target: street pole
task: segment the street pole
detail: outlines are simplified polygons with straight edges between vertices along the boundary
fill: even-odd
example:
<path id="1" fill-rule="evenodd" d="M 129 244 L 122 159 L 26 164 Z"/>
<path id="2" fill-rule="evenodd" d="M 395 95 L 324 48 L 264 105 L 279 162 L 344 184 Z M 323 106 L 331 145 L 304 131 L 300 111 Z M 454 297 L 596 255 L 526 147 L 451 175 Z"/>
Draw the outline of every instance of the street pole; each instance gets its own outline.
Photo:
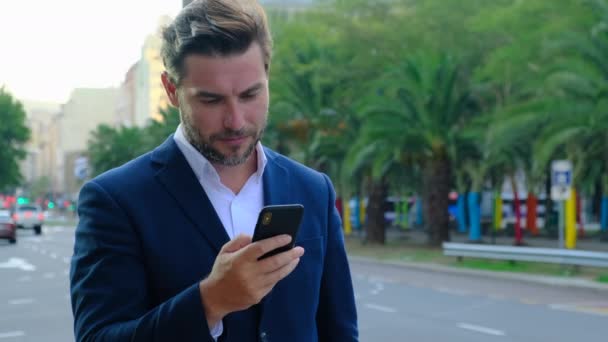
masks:
<path id="1" fill-rule="evenodd" d="M 564 225 L 565 219 L 565 211 L 564 209 L 565 205 L 565 201 L 561 200 L 558 203 L 559 213 L 559 221 L 558 225 L 559 243 L 559 248 L 562 249 L 564 248 L 564 235 L 565 223 Z"/>
<path id="2" fill-rule="evenodd" d="M 182 0 L 182 7 L 185 7 L 193 1 L 194 0 Z"/>

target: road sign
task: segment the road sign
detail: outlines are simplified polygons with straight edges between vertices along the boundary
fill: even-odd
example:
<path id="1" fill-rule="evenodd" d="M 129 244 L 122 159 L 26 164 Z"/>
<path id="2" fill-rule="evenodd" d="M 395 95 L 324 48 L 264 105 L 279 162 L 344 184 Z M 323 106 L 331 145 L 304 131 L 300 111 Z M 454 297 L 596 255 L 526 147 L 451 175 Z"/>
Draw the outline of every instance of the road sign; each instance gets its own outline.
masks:
<path id="1" fill-rule="evenodd" d="M 88 158 L 86 157 L 78 157 L 74 162 L 74 175 L 77 179 L 81 180 L 85 180 L 87 178 L 88 174 Z"/>
<path id="2" fill-rule="evenodd" d="M 551 183 L 551 199 L 555 201 L 563 201 L 567 200 L 570 196 L 570 189 L 572 185 L 572 163 L 567 160 L 558 160 L 552 162 Z"/>

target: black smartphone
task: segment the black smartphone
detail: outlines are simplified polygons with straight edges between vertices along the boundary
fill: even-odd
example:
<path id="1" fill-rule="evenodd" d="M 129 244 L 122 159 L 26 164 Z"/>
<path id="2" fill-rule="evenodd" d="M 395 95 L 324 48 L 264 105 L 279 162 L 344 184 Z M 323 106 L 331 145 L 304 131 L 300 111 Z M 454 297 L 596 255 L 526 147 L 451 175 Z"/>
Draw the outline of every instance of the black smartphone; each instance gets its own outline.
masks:
<path id="1" fill-rule="evenodd" d="M 292 236 L 292 241 L 287 245 L 276 249 L 265 254 L 258 259 L 259 260 L 275 255 L 288 250 L 294 247 L 297 234 L 303 214 L 304 207 L 300 204 L 289 204 L 285 205 L 274 205 L 266 206 L 260 211 L 252 240 L 254 242 L 279 235 L 286 234 Z"/>

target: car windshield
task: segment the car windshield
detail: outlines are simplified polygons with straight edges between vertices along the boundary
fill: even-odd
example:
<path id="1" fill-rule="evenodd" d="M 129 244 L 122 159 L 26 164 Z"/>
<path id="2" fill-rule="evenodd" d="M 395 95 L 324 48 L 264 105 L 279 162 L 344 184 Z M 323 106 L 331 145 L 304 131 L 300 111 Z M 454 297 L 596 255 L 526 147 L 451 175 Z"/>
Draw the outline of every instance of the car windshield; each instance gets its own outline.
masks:
<path id="1" fill-rule="evenodd" d="M 9 210 L 0 210 L 0 218 L 6 218 L 11 216 Z"/>

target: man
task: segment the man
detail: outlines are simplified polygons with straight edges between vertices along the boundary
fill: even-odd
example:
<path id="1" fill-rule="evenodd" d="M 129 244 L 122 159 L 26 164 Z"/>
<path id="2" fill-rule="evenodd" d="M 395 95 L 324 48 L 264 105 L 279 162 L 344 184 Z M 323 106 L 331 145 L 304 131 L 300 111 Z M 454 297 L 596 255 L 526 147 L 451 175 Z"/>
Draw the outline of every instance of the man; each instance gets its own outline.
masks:
<path id="1" fill-rule="evenodd" d="M 198 0 L 187 6 L 164 32 L 162 54 L 166 69 L 162 81 L 171 103 L 180 109 L 181 123 L 173 136 L 155 150 L 88 182 L 81 191 L 79 202 L 79 221 L 71 269 L 71 290 L 76 339 L 82 341 L 356 341 L 358 335 L 353 291 L 333 189 L 328 178 L 262 146 L 260 140 L 266 125 L 269 98 L 268 83 L 271 49 L 271 40 L 264 12 L 255 1 L 219 0 Z M 257 261 L 260 256 L 289 242 L 289 236 L 280 236 L 252 243 L 251 238 L 259 211 L 264 205 L 300 203 L 305 209 L 294 249 Z"/>

